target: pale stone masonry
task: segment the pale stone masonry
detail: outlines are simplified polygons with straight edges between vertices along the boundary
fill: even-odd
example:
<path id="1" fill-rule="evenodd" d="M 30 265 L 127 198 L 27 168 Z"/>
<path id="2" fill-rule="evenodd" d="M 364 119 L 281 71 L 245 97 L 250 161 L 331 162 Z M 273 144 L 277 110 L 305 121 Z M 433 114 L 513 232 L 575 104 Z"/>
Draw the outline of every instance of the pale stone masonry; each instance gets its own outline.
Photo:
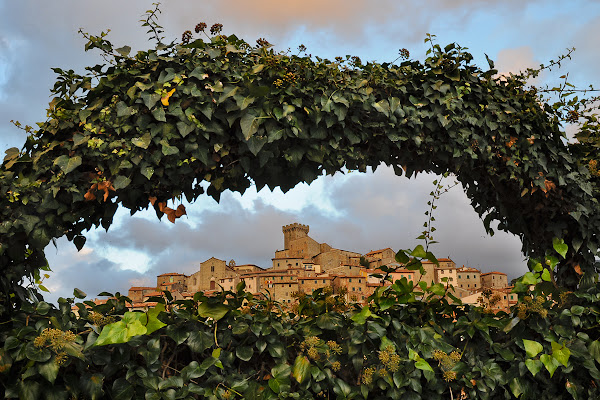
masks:
<path id="1" fill-rule="evenodd" d="M 366 302 L 368 297 L 378 288 L 392 283 L 374 275 L 386 275 L 380 268 L 384 265 L 396 269 L 390 274 L 393 281 L 404 280 L 418 284 L 421 280 L 429 285 L 439 283 L 453 287 L 453 294 L 467 304 L 482 303 L 481 291 L 488 288 L 501 298 L 495 308 L 505 310 L 516 301 L 515 295 L 510 293 L 506 275 L 496 271 L 482 274 L 479 270 L 463 266 L 458 268 L 451 258 L 438 258 L 439 266 L 427 260 L 422 263 L 425 273 L 408 269 L 395 261 L 395 252 L 390 248 L 369 251 L 365 254 L 333 248 L 328 243 L 320 243 L 310 237 L 308 225 L 294 223 L 282 227 L 284 249 L 275 251 L 271 267 L 265 270 L 254 264 L 237 265 L 233 260 L 228 262 L 214 257 L 200 263 L 199 270 L 188 276 L 175 271 L 157 276 L 157 287 L 130 287 L 129 294 L 134 309 L 147 309 L 149 298 L 162 295 L 162 291 L 168 290 L 175 299 L 191 299 L 196 292 L 234 291 L 240 282 L 244 282 L 246 290 L 258 296 L 269 297 L 285 306 L 293 306 L 299 293 L 311 294 L 318 289 L 331 288 L 334 294 L 343 293 L 347 301 Z M 362 256 L 367 261 L 369 266 L 361 265 Z"/>

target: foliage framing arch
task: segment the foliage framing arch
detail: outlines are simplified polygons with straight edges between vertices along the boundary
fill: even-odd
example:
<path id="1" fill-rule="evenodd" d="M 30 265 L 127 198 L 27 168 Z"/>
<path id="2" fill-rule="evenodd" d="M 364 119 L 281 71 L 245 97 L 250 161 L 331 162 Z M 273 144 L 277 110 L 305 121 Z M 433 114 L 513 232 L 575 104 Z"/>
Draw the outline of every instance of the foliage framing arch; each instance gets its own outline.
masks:
<path id="1" fill-rule="evenodd" d="M 489 231 L 490 221 L 500 221 L 499 228 L 520 235 L 525 253 L 536 257 L 552 246 L 552 237 L 562 237 L 571 249 L 566 261 L 557 271 L 556 280 L 565 286 L 576 287 L 579 269 L 592 274 L 598 245 L 599 210 L 592 176 L 563 138 L 557 111 L 542 103 L 535 90 L 527 88 L 522 74 L 498 79 L 492 65 L 485 71 L 471 64 L 472 56 L 456 45 L 433 46 L 424 62 L 407 61 L 397 64 L 362 63 L 356 56 L 331 60 L 274 52 L 262 38 L 255 47 L 234 36 L 221 35 L 219 26 L 210 40 L 168 45 L 159 42 L 156 48 L 131 55 L 128 45 L 117 49 L 102 36 L 90 36 L 86 49 L 99 48 L 111 64 L 88 67 L 88 76 L 58 69 L 47 121 L 36 131 L 31 131 L 22 150 L 9 149 L 0 170 L 0 261 L 3 311 L 11 309 L 29 296 L 21 285 L 23 277 L 34 277 L 46 263 L 43 251 L 52 239 L 65 235 L 81 249 L 85 241 L 84 231 L 100 225 L 108 229 L 119 203 L 134 212 L 152 205 L 160 218 L 165 213 L 173 220 L 185 210 L 166 207 L 168 200 L 183 194 L 191 202 L 204 192 L 199 182 L 210 182 L 207 193 L 217 199 L 225 189 L 242 192 L 254 181 L 259 189 L 266 185 L 286 191 L 300 182 L 310 182 L 323 173 L 332 174 L 345 168 L 362 171 L 384 164 L 393 166 L 397 175 L 426 171 L 455 173 Z"/>

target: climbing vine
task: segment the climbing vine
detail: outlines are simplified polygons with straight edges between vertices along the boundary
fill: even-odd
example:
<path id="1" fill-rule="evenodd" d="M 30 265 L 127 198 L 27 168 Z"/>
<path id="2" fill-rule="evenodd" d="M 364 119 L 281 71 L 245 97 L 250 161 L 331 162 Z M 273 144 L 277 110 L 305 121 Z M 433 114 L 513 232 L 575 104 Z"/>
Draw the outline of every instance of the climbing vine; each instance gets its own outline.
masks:
<path id="1" fill-rule="evenodd" d="M 181 42 L 163 43 L 162 29 L 156 23 L 157 10 L 151 11 L 143 22 L 157 43 L 154 48 L 135 52 L 128 46 L 114 47 L 105 34 L 87 36 L 86 50 L 99 49 L 107 63 L 88 67 L 85 74 L 58 68 L 47 120 L 34 129 L 30 127 L 23 149 L 9 149 L 0 169 L 0 219 L 1 313 L 15 309 L 31 295 L 22 284 L 47 265 L 43 249 L 54 239 L 66 235 L 80 250 L 85 243 L 85 232 L 96 225 L 108 229 L 119 205 L 134 213 L 152 206 L 160 219 L 165 213 L 172 222 L 185 213 L 184 206 L 172 203 L 183 196 L 190 202 L 205 192 L 217 200 L 224 190 L 243 192 L 252 184 L 285 190 L 345 168 L 362 171 L 384 164 L 392 166 L 397 175 L 411 176 L 418 171 L 455 174 L 490 232 L 490 222 L 499 221 L 498 228 L 520 235 L 526 255 L 541 257 L 557 236 L 569 245 L 569 254 L 554 271 L 557 283 L 573 288 L 579 286 L 582 275 L 594 276 L 600 221 L 592 140 L 569 146 L 561 129 L 561 109 L 542 102 L 537 90 L 527 87 L 525 74 L 498 78 L 492 64 L 485 71 L 472 64 L 472 55 L 453 43 L 443 48 L 428 37 L 431 47 L 424 62 L 410 60 L 404 51 L 399 63 L 364 62 L 358 57 L 327 59 L 306 55 L 303 45 L 296 54 L 275 51 L 265 38 L 251 44 L 233 35 L 223 35 L 221 24 L 197 24 L 195 34 L 186 30 Z M 596 120 L 588 119 L 583 132 L 593 132 Z"/>

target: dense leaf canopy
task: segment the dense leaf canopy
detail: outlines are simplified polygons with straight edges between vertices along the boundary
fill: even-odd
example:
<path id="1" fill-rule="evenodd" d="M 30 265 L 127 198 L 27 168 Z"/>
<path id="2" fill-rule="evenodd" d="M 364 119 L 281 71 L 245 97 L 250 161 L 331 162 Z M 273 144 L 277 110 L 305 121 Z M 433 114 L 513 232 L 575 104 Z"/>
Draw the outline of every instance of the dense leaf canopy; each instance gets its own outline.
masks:
<path id="1" fill-rule="evenodd" d="M 109 64 L 87 68 L 87 76 L 55 68 L 58 76 L 47 120 L 29 134 L 23 149 L 9 149 L 0 170 L 0 252 L 2 307 L 9 310 L 27 297 L 22 278 L 35 276 L 46 263 L 43 249 L 55 238 L 65 235 L 80 249 L 85 243 L 84 231 L 96 226 L 109 227 L 119 204 L 135 212 L 152 205 L 160 218 L 164 213 L 173 221 L 185 212 L 184 207 L 167 206 L 170 200 L 184 195 L 190 202 L 205 192 L 201 184 L 208 182 L 207 194 L 217 199 L 224 190 L 243 192 L 254 182 L 259 189 L 266 185 L 286 191 L 300 182 L 310 182 L 324 173 L 331 174 L 346 169 L 363 171 L 384 164 L 392 166 L 397 175 L 411 176 L 420 171 L 455 173 L 488 229 L 491 221 L 499 221 L 499 229 L 518 234 L 528 255 L 542 255 L 557 236 L 570 246 L 566 262 L 558 268 L 556 281 L 573 288 L 579 282 L 579 271 L 593 272 L 600 225 L 600 212 L 592 175 L 565 140 L 558 111 L 541 101 L 535 90 L 528 88 L 522 75 L 497 78 L 495 69 L 483 70 L 472 64 L 472 56 L 454 44 L 443 48 L 433 43 L 425 61 L 404 61 L 398 64 L 363 63 L 356 56 L 332 60 L 274 52 L 264 39 L 252 46 L 234 36 L 221 35 L 217 26 L 209 40 L 185 38 L 185 44 L 158 45 L 153 49 L 132 54 L 129 47 L 114 48 L 103 36 L 91 36 L 86 49 L 100 48 Z"/>

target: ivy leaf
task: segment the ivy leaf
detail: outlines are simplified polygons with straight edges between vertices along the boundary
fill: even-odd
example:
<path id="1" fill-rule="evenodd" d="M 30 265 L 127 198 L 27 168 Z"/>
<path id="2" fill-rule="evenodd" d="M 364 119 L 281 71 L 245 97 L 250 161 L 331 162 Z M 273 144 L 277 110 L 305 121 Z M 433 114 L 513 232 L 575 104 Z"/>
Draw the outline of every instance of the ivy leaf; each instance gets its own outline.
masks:
<path id="1" fill-rule="evenodd" d="M 119 47 L 121 48 L 116 48 L 115 51 L 119 53 L 121 56 L 126 57 L 128 56 L 131 51 L 131 47 L 126 45 L 127 46 Z"/>
<path id="2" fill-rule="evenodd" d="M 548 269 L 544 269 L 541 276 L 542 280 L 547 281 L 547 282 L 551 281 L 551 277 L 550 273 Z"/>
<path id="3" fill-rule="evenodd" d="M 395 255 L 395 259 L 398 263 L 405 264 L 409 262 L 410 258 L 406 254 L 404 250 L 399 250 Z"/>
<path id="4" fill-rule="evenodd" d="M 143 149 L 147 149 L 148 148 L 151 141 L 151 137 L 150 133 L 146 133 L 141 137 L 137 137 L 132 139 L 132 144 Z"/>
<path id="5" fill-rule="evenodd" d="M 415 367 L 420 370 L 434 372 L 433 369 L 427 361 L 419 357 L 415 363 Z"/>
<path id="6" fill-rule="evenodd" d="M 163 107 L 159 107 L 152 110 L 152 114 L 156 120 L 162 122 L 166 122 L 165 112 Z"/>
<path id="7" fill-rule="evenodd" d="M 206 318 L 211 318 L 216 321 L 222 319 L 227 313 L 230 309 L 226 306 L 221 304 L 209 304 L 206 302 L 202 302 L 198 307 L 198 313 L 201 317 Z"/>
<path id="8" fill-rule="evenodd" d="M 261 137 L 253 136 L 249 138 L 247 143 L 248 147 L 252 154 L 257 155 L 267 142 L 267 137 Z"/>
<path id="9" fill-rule="evenodd" d="M 149 181 L 152 176 L 153 176 L 154 172 L 154 168 L 150 166 L 145 166 L 140 169 L 141 174 L 147 178 Z"/>
<path id="10" fill-rule="evenodd" d="M 78 235 L 73 238 L 73 242 L 79 252 L 82 249 L 86 241 L 86 237 L 82 235 Z"/>
<path id="11" fill-rule="evenodd" d="M 365 324 L 368 317 L 372 316 L 372 314 L 370 310 L 368 305 L 362 308 L 361 311 L 353 315 L 351 318 L 356 324 L 363 325 Z"/>
<path id="12" fill-rule="evenodd" d="M 544 365 L 550 374 L 550 377 L 552 377 L 555 371 L 558 367 L 560 364 L 553 356 L 546 354 L 544 354 L 540 356 L 540 360 Z"/>
<path id="13" fill-rule="evenodd" d="M 182 121 L 178 121 L 176 125 L 179 132 L 182 137 L 184 138 L 195 129 L 195 125 L 189 124 Z"/>
<path id="14" fill-rule="evenodd" d="M 249 361 L 252 357 L 254 353 L 254 351 L 252 347 L 248 346 L 238 346 L 236 349 L 236 356 L 243 361 Z"/>
<path id="15" fill-rule="evenodd" d="M 411 256 L 419 258 L 425 258 L 427 257 L 427 253 L 425 251 L 423 246 L 421 245 L 417 245 L 412 251 L 410 254 L 411 254 Z"/>
<path id="16" fill-rule="evenodd" d="M 551 343 L 553 353 L 552 354 L 555 359 L 559 362 L 566 367 L 567 366 L 570 355 L 570 351 L 565 345 L 561 345 L 553 341 Z"/>
<path id="17" fill-rule="evenodd" d="M 295 360 L 292 370 L 292 375 L 298 383 L 302 383 L 310 374 L 310 362 L 306 356 L 298 355 Z"/>
<path id="18" fill-rule="evenodd" d="M 125 343 L 127 340 L 127 330 L 126 325 L 123 321 L 119 321 L 114 323 L 106 325 L 103 328 L 95 342 L 93 346 L 101 346 L 109 344 L 121 343 Z"/>
<path id="19" fill-rule="evenodd" d="M 543 350 L 543 346 L 538 342 L 530 340 L 524 339 L 523 338 L 523 342 L 526 352 L 526 354 L 528 358 L 532 358 L 536 356 Z"/>
<path id="20" fill-rule="evenodd" d="M 563 239 L 554 238 L 553 241 L 553 246 L 554 250 L 558 253 L 564 258 L 566 257 L 566 254 L 568 250 L 568 245 L 566 244 L 565 243 Z"/>
<path id="21" fill-rule="evenodd" d="M 146 334 L 150 334 L 159 329 L 167 325 L 157 318 L 160 313 L 165 311 L 165 304 L 159 303 L 154 307 L 149 309 L 146 314 L 147 316 L 147 322 L 145 326 L 147 331 Z"/>
<path id="22" fill-rule="evenodd" d="M 245 140 L 247 140 L 257 132 L 259 124 L 259 119 L 254 109 L 250 109 L 250 110 L 246 112 L 240 120 L 240 126 Z"/>
<path id="23" fill-rule="evenodd" d="M 80 156 L 70 157 L 66 155 L 63 155 L 54 160 L 54 165 L 58 165 L 65 174 L 67 174 L 75 169 L 82 164 L 82 159 Z"/>
<path id="24" fill-rule="evenodd" d="M 528 369 L 532 374 L 534 376 L 539 372 L 543 365 L 541 361 L 539 360 L 530 359 L 526 359 L 525 362 L 526 366 Z"/>
<path id="25" fill-rule="evenodd" d="M 84 299 L 87 295 L 86 293 L 81 290 L 77 288 L 76 287 L 73 291 L 73 293 L 74 297 L 80 299 Z"/>
<path id="26" fill-rule="evenodd" d="M 162 146 L 162 152 L 164 156 L 173 155 L 179 153 L 179 151 L 178 147 L 170 145 L 167 141 L 168 140 L 164 139 L 159 142 Z"/>
<path id="27" fill-rule="evenodd" d="M 535 274 L 531 272 L 527 272 L 522 278 L 521 282 L 526 285 L 534 285 L 538 283 L 539 281 Z"/>
<path id="28" fill-rule="evenodd" d="M 54 383 L 57 377 L 60 367 L 54 360 L 50 360 L 46 362 L 38 365 L 38 370 L 41 375 L 52 384 Z"/>
<path id="29" fill-rule="evenodd" d="M 595 340 L 588 345 L 588 350 L 591 356 L 600 364 L 600 342 L 599 340 Z"/>
<path id="30" fill-rule="evenodd" d="M 125 176 L 121 175 L 120 175 L 114 180 L 113 185 L 116 191 L 117 190 L 122 189 L 126 187 L 130 184 L 131 180 L 131 179 Z"/>

